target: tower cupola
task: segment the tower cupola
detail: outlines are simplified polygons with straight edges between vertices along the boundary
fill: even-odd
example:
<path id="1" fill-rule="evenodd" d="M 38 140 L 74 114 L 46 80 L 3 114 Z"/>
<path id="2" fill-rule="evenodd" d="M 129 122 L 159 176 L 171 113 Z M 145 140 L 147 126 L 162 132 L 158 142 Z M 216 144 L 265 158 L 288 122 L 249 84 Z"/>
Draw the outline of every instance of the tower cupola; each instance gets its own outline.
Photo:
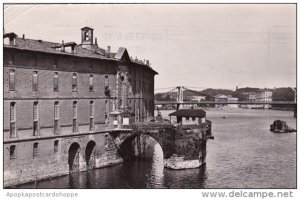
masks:
<path id="1" fill-rule="evenodd" d="M 85 27 L 81 29 L 81 44 L 84 45 L 93 45 L 93 29 L 89 27 Z"/>

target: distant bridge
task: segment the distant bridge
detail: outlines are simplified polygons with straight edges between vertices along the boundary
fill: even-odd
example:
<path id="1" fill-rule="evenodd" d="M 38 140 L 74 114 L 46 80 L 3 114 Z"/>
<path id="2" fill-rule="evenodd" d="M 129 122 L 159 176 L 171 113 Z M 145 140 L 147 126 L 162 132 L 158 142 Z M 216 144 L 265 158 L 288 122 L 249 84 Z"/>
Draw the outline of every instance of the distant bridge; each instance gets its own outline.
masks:
<path id="1" fill-rule="evenodd" d="M 173 101 L 155 101 L 155 105 L 179 105 L 177 104 L 186 105 L 208 104 L 213 105 L 217 104 L 224 105 L 231 104 L 250 105 L 295 105 L 298 104 L 293 101 L 275 101 L 265 102 L 247 101 L 236 101 L 230 102 L 212 101 L 185 101 L 181 102 Z"/>
<path id="2" fill-rule="evenodd" d="M 294 101 L 229 101 L 201 101 L 184 101 L 183 91 L 187 91 L 195 94 L 202 95 L 200 92 L 189 89 L 183 86 L 179 86 L 174 88 L 173 88 L 169 91 L 165 93 L 167 94 L 171 93 L 176 94 L 176 101 L 155 101 L 155 105 L 176 105 L 176 106 L 178 110 L 181 105 L 226 105 L 230 104 L 247 105 L 287 105 L 294 108 L 294 112 L 295 117 L 297 113 L 297 105 L 296 100 Z"/>

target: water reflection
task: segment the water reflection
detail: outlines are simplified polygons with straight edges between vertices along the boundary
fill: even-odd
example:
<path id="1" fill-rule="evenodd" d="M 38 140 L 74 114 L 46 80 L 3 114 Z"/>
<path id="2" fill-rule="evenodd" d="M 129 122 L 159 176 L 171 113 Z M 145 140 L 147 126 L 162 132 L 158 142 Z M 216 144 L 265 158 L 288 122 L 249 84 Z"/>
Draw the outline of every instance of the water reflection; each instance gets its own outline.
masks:
<path id="1" fill-rule="evenodd" d="M 207 178 L 206 173 L 206 165 L 202 165 L 200 168 L 183 170 L 172 170 L 166 169 L 164 174 L 165 186 L 167 188 L 203 188 L 205 187 Z"/>

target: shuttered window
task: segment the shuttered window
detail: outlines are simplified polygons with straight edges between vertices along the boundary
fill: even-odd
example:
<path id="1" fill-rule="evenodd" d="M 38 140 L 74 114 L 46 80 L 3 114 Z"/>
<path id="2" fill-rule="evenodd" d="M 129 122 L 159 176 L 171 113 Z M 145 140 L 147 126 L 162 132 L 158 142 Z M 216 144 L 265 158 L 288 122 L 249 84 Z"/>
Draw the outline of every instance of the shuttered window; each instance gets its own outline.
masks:
<path id="1" fill-rule="evenodd" d="M 38 156 L 38 143 L 34 143 L 33 148 L 33 158 L 39 157 Z"/>
<path id="2" fill-rule="evenodd" d="M 59 87 L 58 84 L 59 86 L 58 81 L 59 76 L 57 72 L 54 72 L 53 81 L 53 87 L 54 91 L 59 91 Z"/>
<path id="3" fill-rule="evenodd" d="M 54 103 L 54 119 L 57 120 L 59 119 L 59 102 L 57 101 L 55 102 Z"/>
<path id="4" fill-rule="evenodd" d="M 54 134 L 59 134 L 59 102 L 57 101 L 55 102 L 54 103 Z"/>
<path id="5" fill-rule="evenodd" d="M 11 102 L 10 105 L 10 120 L 11 122 L 15 122 L 16 118 L 16 114 L 15 116 L 16 112 L 16 107 L 15 102 Z"/>
<path id="6" fill-rule="evenodd" d="M 92 74 L 91 74 L 89 78 L 89 91 L 92 92 L 94 91 L 94 78 Z"/>
<path id="7" fill-rule="evenodd" d="M 90 121 L 89 130 L 94 130 L 94 101 L 90 101 L 90 112 L 89 110 L 90 114 Z"/>
<path id="8" fill-rule="evenodd" d="M 33 109 L 33 119 L 34 121 L 38 121 L 38 102 L 34 102 Z"/>
<path id="9" fill-rule="evenodd" d="M 39 102 L 34 102 L 33 107 L 33 135 L 35 136 L 39 135 L 39 120 L 38 122 L 39 118 L 38 103 Z"/>
<path id="10" fill-rule="evenodd" d="M 33 72 L 32 83 L 32 90 L 34 91 L 38 91 L 38 75 L 37 71 L 35 71 Z"/>
<path id="11" fill-rule="evenodd" d="M 77 101 L 74 101 L 73 104 L 73 118 L 77 118 Z"/>
<path id="12" fill-rule="evenodd" d="M 90 117 L 94 117 L 94 101 L 90 101 Z"/>
<path id="13" fill-rule="evenodd" d="M 77 132 L 78 131 L 77 124 L 77 101 L 74 101 L 73 104 L 73 119 L 72 130 L 73 132 Z"/>
<path id="14" fill-rule="evenodd" d="M 75 73 L 73 73 L 72 80 L 72 91 L 76 92 L 77 90 L 77 74 Z"/>
<path id="15" fill-rule="evenodd" d="M 16 137 L 16 104 L 15 102 L 11 102 L 10 105 L 10 137 L 12 138 Z"/>
<path id="16" fill-rule="evenodd" d="M 9 75 L 9 90 L 11 91 L 15 91 L 15 70 L 10 70 Z"/>

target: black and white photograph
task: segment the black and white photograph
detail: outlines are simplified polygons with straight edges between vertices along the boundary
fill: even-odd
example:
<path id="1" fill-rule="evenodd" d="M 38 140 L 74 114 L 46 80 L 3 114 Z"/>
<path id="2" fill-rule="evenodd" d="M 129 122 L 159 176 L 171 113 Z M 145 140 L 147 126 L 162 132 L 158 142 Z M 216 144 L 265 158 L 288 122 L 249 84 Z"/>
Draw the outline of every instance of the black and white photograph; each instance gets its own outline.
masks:
<path id="1" fill-rule="evenodd" d="M 265 189 L 281 189 L 285 192 L 274 192 L 276 198 L 293 197 L 289 191 L 297 189 L 297 3 L 191 3 L 122 3 L 17 3 L 7 2 L 3 5 L 3 57 L 2 61 L 3 103 L 3 190 L 60 189 L 204 189 Z"/>

